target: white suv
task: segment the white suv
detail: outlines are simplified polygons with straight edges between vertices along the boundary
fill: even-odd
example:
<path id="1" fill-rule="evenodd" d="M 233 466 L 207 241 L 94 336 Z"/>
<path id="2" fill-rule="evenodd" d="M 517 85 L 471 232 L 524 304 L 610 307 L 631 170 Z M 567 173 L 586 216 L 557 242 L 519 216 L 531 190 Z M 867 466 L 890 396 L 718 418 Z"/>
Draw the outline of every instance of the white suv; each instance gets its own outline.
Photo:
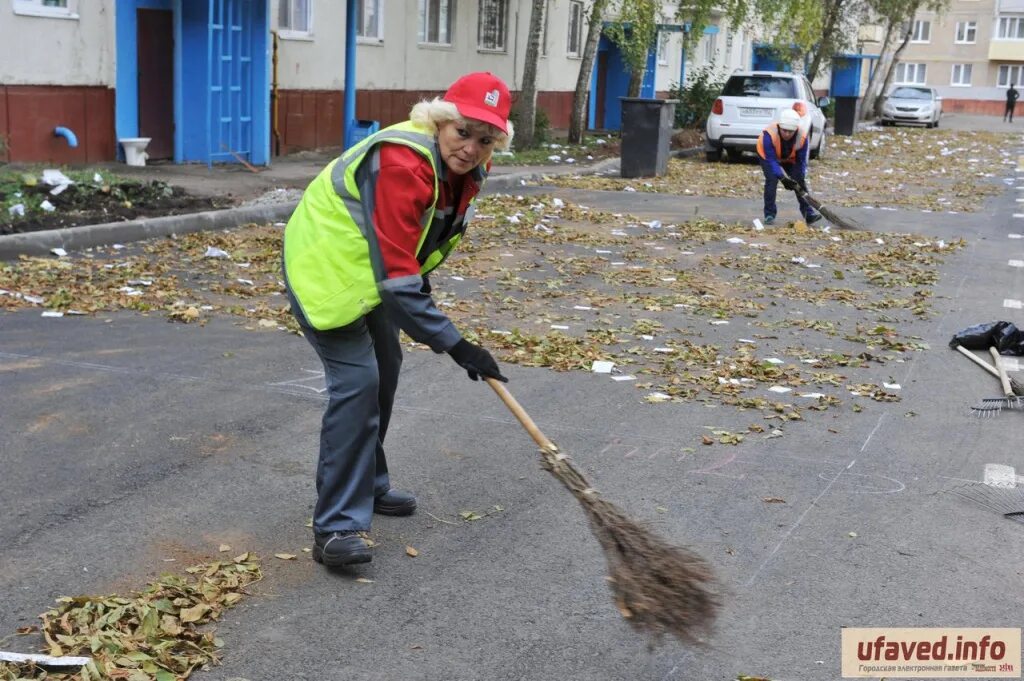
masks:
<path id="1" fill-rule="evenodd" d="M 754 151 L 759 136 L 768 124 L 778 119 L 782 110 L 792 108 L 802 115 L 802 127 L 810 133 L 810 158 L 817 158 L 824 152 L 826 143 L 826 117 L 820 109 L 830 103 L 827 97 L 816 99 L 811 85 L 803 75 L 786 72 L 762 71 L 739 71 L 729 77 L 720 96 L 716 99 L 706 123 L 705 150 L 708 162 L 721 160 L 723 149 L 727 152 L 730 160 L 737 160 L 744 151 Z"/>

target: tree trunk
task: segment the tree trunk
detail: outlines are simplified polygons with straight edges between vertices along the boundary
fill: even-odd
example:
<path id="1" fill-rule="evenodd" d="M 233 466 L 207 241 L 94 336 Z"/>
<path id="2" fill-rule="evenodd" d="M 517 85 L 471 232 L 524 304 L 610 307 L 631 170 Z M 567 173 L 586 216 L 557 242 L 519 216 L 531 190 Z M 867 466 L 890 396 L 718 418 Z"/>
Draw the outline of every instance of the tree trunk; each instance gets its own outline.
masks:
<path id="1" fill-rule="evenodd" d="M 902 41 L 899 47 L 894 54 L 891 62 L 888 67 L 884 81 L 879 92 L 879 96 L 875 99 L 873 114 L 876 117 L 880 117 L 883 104 L 886 98 L 885 94 L 888 90 L 900 56 L 903 52 L 909 43 L 913 34 L 913 19 L 907 23 L 907 28 Z"/>
<path id="2" fill-rule="evenodd" d="M 844 0 L 830 0 L 822 32 L 822 36 L 806 76 L 812 84 L 817 75 L 825 55 L 831 57 L 835 43 L 834 35 L 842 15 Z"/>
<path id="3" fill-rule="evenodd" d="M 878 96 L 878 87 L 881 82 L 879 75 L 887 68 L 891 58 L 889 51 L 896 28 L 896 23 L 890 19 L 887 23 L 885 35 L 880 49 L 878 62 L 873 70 L 868 82 L 861 110 L 862 118 L 867 120 L 873 110 L 875 101 Z"/>
<path id="4" fill-rule="evenodd" d="M 568 138 L 568 142 L 572 144 L 581 144 L 586 125 L 587 101 L 594 61 L 598 45 L 603 29 L 603 16 L 608 0 L 594 0 L 591 10 L 589 21 L 588 33 L 573 99 L 573 106 Z"/>
<path id="5" fill-rule="evenodd" d="M 545 9 L 548 0 L 533 0 L 530 19 L 527 48 L 526 50 L 522 84 L 517 104 L 518 114 L 518 126 L 515 132 L 515 144 L 518 149 L 528 149 L 537 146 L 536 125 L 537 67 L 540 51 L 540 42 L 543 30 Z"/>

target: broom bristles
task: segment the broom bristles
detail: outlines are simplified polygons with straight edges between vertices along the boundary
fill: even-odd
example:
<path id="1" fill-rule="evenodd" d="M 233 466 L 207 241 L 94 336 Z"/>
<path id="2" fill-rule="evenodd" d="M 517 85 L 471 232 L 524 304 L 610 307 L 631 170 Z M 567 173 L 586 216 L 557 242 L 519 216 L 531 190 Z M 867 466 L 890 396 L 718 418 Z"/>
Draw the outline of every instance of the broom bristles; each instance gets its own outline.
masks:
<path id="1" fill-rule="evenodd" d="M 712 569 L 701 557 L 688 549 L 673 545 L 626 516 L 624 512 L 611 502 L 601 499 L 571 462 L 552 445 L 550 450 L 542 449 L 545 467 L 577 497 L 587 515 L 592 529 L 604 551 L 609 570 L 609 583 L 620 614 L 636 629 L 657 639 L 667 633 L 685 643 L 698 643 L 709 633 L 720 603 Z"/>

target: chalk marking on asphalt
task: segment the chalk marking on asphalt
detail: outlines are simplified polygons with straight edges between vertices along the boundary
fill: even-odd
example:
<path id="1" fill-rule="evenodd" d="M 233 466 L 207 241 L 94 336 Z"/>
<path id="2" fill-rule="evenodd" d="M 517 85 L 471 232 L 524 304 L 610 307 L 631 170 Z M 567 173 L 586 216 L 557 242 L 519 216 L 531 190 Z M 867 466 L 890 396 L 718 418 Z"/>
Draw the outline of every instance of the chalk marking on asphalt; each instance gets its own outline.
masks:
<path id="1" fill-rule="evenodd" d="M 831 488 L 835 483 L 849 468 L 853 466 L 856 460 L 852 460 L 846 468 L 839 471 L 828 483 L 825 487 L 811 502 L 795 522 L 788 528 L 774 548 L 769 554 L 761 563 L 752 575 L 745 583 L 745 587 L 750 587 L 768 564 L 792 534 L 803 521 L 810 511 L 815 508 L 818 502 Z"/>
<path id="2" fill-rule="evenodd" d="M 1012 267 L 1024 267 L 1024 260 L 1012 259 L 1008 261 L 1008 265 Z"/>
<path id="3" fill-rule="evenodd" d="M 841 491 L 852 494 L 894 494 L 902 492 L 906 489 L 906 484 L 895 478 L 878 474 L 857 474 L 847 472 L 847 478 L 860 478 L 864 479 L 860 483 L 855 482 L 849 489 L 842 489 Z M 895 484 L 887 489 L 880 486 L 873 487 L 869 484 L 871 480 L 884 480 Z M 823 480 L 827 480 L 826 474 L 819 474 L 819 478 Z"/>
<path id="4" fill-rule="evenodd" d="M 880 416 L 876 425 L 867 438 L 858 452 L 863 453 L 874 435 L 880 427 L 887 413 L 880 414 Z"/>
<path id="5" fill-rule="evenodd" d="M 1024 304 L 1022 301 L 1013 299 L 1004 299 L 1003 303 L 1003 307 L 1015 309 L 1020 309 L 1024 308 Z"/>
<path id="6" fill-rule="evenodd" d="M 323 384 L 325 380 L 325 374 L 323 370 L 316 370 L 302 369 L 302 371 L 312 375 L 308 376 L 274 383 L 266 383 L 270 386 L 295 386 L 295 387 L 309 390 L 317 394 L 322 394 L 326 393 L 328 389 L 325 385 L 319 388 L 312 385 L 305 385 L 306 382 L 314 381 Z"/>
<path id="7" fill-rule="evenodd" d="M 1002 464 L 988 463 L 984 465 L 983 483 L 993 487 L 1008 488 L 1014 488 L 1016 485 L 1017 477 L 1014 467 Z"/>

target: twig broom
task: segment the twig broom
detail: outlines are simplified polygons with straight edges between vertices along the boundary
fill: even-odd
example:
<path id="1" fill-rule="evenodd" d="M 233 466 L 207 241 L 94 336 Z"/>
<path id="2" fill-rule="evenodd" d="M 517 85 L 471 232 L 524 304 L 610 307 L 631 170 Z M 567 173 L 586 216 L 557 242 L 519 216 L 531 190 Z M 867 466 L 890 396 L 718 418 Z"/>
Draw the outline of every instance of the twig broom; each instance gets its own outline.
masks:
<path id="1" fill-rule="evenodd" d="M 863 231 L 864 227 L 857 221 L 853 219 L 839 214 L 834 211 L 808 192 L 804 191 L 800 188 L 796 188 L 795 192 L 828 220 L 843 229 Z"/>
<path id="2" fill-rule="evenodd" d="M 579 501 L 605 554 L 609 570 L 609 582 L 618 610 L 635 629 L 656 638 L 669 633 L 685 643 L 697 643 L 709 632 L 719 605 L 713 572 L 703 559 L 688 549 L 672 545 L 628 517 L 617 506 L 601 498 L 567 457 L 540 430 L 503 384 L 488 377 L 488 383 L 540 447 L 543 467 L 553 474 Z"/>

